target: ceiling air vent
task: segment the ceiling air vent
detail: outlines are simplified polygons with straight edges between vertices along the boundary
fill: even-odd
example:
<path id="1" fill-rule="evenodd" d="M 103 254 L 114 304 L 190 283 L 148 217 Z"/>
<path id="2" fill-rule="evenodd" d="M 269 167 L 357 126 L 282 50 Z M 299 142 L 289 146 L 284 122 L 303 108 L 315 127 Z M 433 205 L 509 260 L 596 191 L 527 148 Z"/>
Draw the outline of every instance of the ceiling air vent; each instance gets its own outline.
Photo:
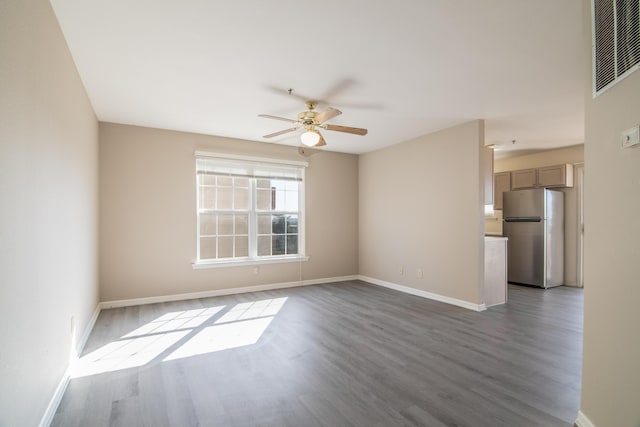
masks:
<path id="1" fill-rule="evenodd" d="M 640 0 L 593 0 L 593 23 L 594 47 L 593 51 L 594 71 L 594 93 L 597 95 L 636 70 L 640 68 Z"/>

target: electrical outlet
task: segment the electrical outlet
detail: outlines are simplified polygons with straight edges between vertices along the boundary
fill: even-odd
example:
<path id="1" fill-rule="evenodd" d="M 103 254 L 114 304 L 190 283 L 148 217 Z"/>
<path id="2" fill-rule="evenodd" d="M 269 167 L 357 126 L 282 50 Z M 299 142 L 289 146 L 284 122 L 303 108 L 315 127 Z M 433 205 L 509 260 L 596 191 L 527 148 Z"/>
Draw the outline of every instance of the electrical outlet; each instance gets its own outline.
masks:
<path id="1" fill-rule="evenodd" d="M 640 129 L 639 125 L 634 127 L 626 130 L 622 132 L 621 137 L 621 143 L 623 148 L 627 148 L 636 145 L 640 144 Z"/>
<path id="2" fill-rule="evenodd" d="M 423 278 L 423 271 L 422 269 L 418 269 L 417 272 L 417 278 Z"/>
<path id="3" fill-rule="evenodd" d="M 404 275 L 404 270 L 403 266 L 400 266 L 399 269 L 399 273 L 400 275 Z"/>
<path id="4" fill-rule="evenodd" d="M 70 319 L 70 333 L 73 334 L 75 333 L 75 320 L 74 316 L 71 316 Z"/>
<path id="5" fill-rule="evenodd" d="M 253 273 L 254 275 L 258 275 L 259 273 L 259 266 L 257 266 L 253 268 Z"/>

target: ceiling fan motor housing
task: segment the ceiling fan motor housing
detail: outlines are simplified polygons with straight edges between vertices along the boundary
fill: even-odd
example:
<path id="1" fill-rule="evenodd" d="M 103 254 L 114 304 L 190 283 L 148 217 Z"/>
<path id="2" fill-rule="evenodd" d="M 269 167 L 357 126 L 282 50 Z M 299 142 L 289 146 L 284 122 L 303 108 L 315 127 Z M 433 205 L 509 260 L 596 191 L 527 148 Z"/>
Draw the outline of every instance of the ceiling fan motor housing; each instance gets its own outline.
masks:
<path id="1" fill-rule="evenodd" d="M 317 114 L 315 111 L 308 111 L 302 112 L 298 114 L 298 118 L 299 122 L 306 126 L 306 125 L 310 125 L 317 124 L 315 118 Z"/>

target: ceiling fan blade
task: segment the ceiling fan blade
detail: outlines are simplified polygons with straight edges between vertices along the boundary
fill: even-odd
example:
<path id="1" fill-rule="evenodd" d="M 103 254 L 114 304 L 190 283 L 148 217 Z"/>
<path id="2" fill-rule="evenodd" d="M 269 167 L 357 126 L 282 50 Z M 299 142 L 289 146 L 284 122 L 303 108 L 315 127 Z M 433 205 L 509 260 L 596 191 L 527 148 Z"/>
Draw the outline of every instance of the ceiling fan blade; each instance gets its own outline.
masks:
<path id="1" fill-rule="evenodd" d="M 270 138 L 274 137 L 291 132 L 298 130 L 298 127 L 295 127 L 287 129 L 263 136 L 263 138 Z"/>
<path id="2" fill-rule="evenodd" d="M 264 114 L 259 114 L 258 116 L 260 117 L 272 119 L 289 122 L 292 123 L 297 123 L 297 120 L 285 118 Z"/>
<path id="3" fill-rule="evenodd" d="M 334 98 L 347 91 L 348 89 L 356 84 L 355 80 L 351 78 L 344 78 L 337 82 L 325 92 L 322 98 L 330 102 Z"/>
<path id="4" fill-rule="evenodd" d="M 334 125 L 329 124 L 321 126 L 326 130 L 342 132 L 365 136 L 368 132 L 368 129 L 350 127 L 335 125 Z"/>
<path id="5" fill-rule="evenodd" d="M 316 115 L 315 119 L 318 123 L 322 123 L 335 117 L 343 113 L 339 110 L 331 107 L 328 107 L 328 108 Z"/>
<path id="6" fill-rule="evenodd" d="M 317 144 L 314 145 L 314 147 L 319 147 L 327 145 L 327 144 L 322 135 L 319 131 L 318 133 L 320 137 L 320 138 Z"/>

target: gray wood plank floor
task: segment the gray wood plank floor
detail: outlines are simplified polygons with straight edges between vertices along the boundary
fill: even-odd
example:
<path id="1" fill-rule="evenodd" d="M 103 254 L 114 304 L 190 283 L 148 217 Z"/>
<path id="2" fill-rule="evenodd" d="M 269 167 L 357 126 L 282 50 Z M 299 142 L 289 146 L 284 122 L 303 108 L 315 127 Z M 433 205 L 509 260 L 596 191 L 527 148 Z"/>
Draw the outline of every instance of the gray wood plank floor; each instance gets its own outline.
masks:
<path id="1" fill-rule="evenodd" d="M 546 290 L 509 285 L 509 304 L 478 313 L 356 281 L 281 290 L 105 310 L 100 315 L 84 351 L 83 360 L 96 359 L 97 366 L 90 365 L 86 375 L 72 378 L 53 421 L 52 426 L 440 426 L 571 427 L 579 409 L 582 340 L 583 291 L 565 286 Z"/>

